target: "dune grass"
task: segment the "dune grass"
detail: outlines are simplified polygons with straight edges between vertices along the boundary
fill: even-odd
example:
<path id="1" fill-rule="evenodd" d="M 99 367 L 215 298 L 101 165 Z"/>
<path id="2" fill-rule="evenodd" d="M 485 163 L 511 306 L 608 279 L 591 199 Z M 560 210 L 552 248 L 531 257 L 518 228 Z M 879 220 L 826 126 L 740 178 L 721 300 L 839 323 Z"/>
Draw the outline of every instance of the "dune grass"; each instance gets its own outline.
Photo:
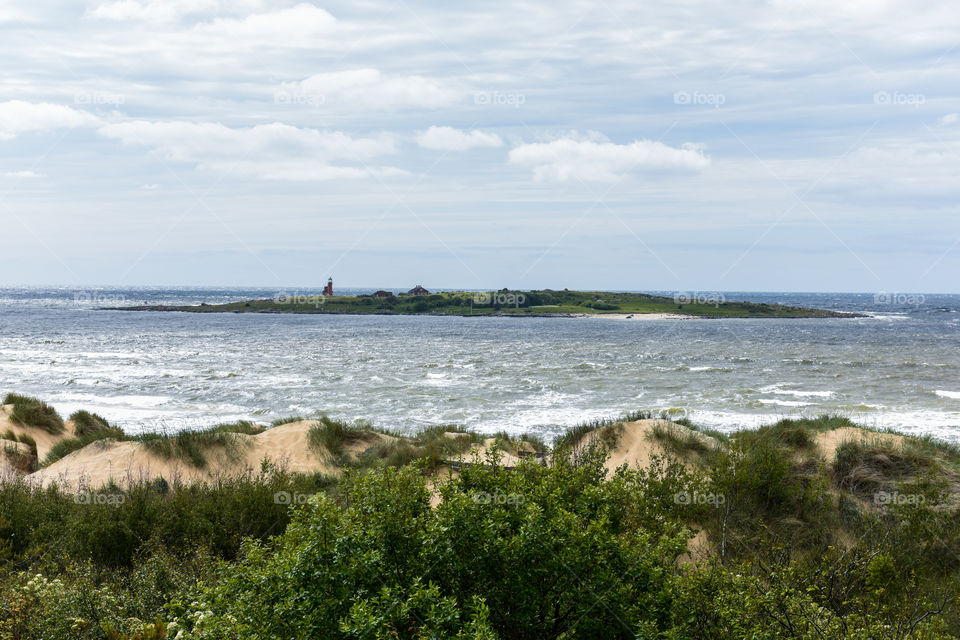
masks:
<path id="1" fill-rule="evenodd" d="M 73 421 L 75 437 L 61 440 L 53 444 L 39 466 L 46 467 L 93 442 L 110 438 L 118 440 L 126 440 L 126 434 L 119 428 L 110 425 L 107 420 L 97 414 L 82 410 L 72 413 L 68 420 Z"/>
<path id="2" fill-rule="evenodd" d="M 11 422 L 23 426 L 36 427 L 55 435 L 62 433 L 66 428 L 63 420 L 53 407 L 38 399 L 31 397 L 13 393 L 9 393 L 4 397 L 3 405 L 13 405 L 10 415 Z"/>
<path id="3" fill-rule="evenodd" d="M 5 442 L 3 446 L 3 453 L 13 468 L 25 473 L 31 473 L 36 470 L 38 463 L 38 454 L 35 439 L 28 434 L 16 434 L 12 431 L 8 429 L 4 433 L 2 438 Z M 23 444 L 28 448 L 28 452 L 24 453 L 19 447 L 13 445 L 12 443 Z"/>
<path id="4" fill-rule="evenodd" d="M 941 471 L 936 459 L 908 446 L 901 446 L 879 441 L 849 441 L 841 443 L 837 449 L 833 469 L 835 480 L 838 486 L 857 495 L 865 495 L 887 488 L 893 484 L 909 481 L 925 474 Z"/>
<path id="5" fill-rule="evenodd" d="M 368 468 L 378 464 L 390 466 L 403 466 L 417 460 L 423 463 L 422 469 L 427 472 L 437 468 L 446 460 L 458 457 L 483 440 L 481 435 L 467 431 L 459 425 L 439 425 L 425 428 L 408 436 L 398 437 L 391 436 L 380 440 L 352 460 L 346 461 L 348 465 L 357 468 Z"/>
<path id="6" fill-rule="evenodd" d="M 352 423 L 333 419 L 325 416 L 320 418 L 308 429 L 308 447 L 317 452 L 326 452 L 335 457 L 341 456 L 346 445 L 362 441 L 370 441 L 376 437 L 370 424 L 363 421 L 356 421 Z"/>
<path id="7" fill-rule="evenodd" d="M 666 422 L 655 424 L 651 431 L 651 436 L 667 450 L 681 457 L 685 457 L 691 454 L 701 456 L 713 453 L 715 449 L 706 436 L 685 426 Z"/>
<path id="8" fill-rule="evenodd" d="M 122 436 L 123 433 L 121 429 L 111 426 L 107 420 L 98 414 L 83 410 L 78 410 L 69 416 L 69 420 L 73 422 L 73 429 L 76 436 L 81 437 L 96 435 L 100 435 L 106 437 L 115 437 Z"/>
<path id="9" fill-rule="evenodd" d="M 40 464 L 39 467 L 46 467 L 94 442 L 112 437 L 105 434 L 99 434 L 95 433 L 78 437 L 63 439 L 53 444 Z"/>
<path id="10" fill-rule="evenodd" d="M 222 451 L 228 459 L 236 459 L 239 455 L 244 444 L 237 435 L 256 435 L 263 431 L 262 427 L 246 421 L 227 423 L 202 430 L 184 430 L 174 434 L 154 433 L 139 434 L 131 438 L 140 442 L 152 453 L 166 459 L 179 459 L 197 468 L 204 468 L 209 464 L 208 454 L 215 450 Z"/>

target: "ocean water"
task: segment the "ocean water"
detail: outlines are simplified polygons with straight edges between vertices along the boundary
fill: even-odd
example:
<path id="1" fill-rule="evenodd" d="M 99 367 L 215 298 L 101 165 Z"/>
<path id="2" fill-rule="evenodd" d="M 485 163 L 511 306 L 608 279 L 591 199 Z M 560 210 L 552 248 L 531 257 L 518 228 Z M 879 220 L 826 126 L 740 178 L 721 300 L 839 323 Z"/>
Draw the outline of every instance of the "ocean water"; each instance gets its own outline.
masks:
<path id="1" fill-rule="evenodd" d="M 593 318 L 492 318 L 164 313 L 100 311 L 97 307 L 129 304 L 210 303 L 317 291 L 262 289 L 7 289 L 0 289 L 0 391 L 17 391 L 45 398 L 64 414 L 83 408 L 98 412 L 130 431 L 193 428 L 242 418 L 265 422 L 288 415 L 321 413 L 347 419 L 364 418 L 382 427 L 404 432 L 428 425 L 456 423 L 481 431 L 538 432 L 549 437 L 578 422 L 639 409 L 680 409 L 697 423 L 723 430 L 757 426 L 787 416 L 843 414 L 868 425 L 960 441 L 960 295 L 724 293 L 725 299 L 794 304 L 870 314 L 869 318 L 790 320 L 632 320 Z"/>

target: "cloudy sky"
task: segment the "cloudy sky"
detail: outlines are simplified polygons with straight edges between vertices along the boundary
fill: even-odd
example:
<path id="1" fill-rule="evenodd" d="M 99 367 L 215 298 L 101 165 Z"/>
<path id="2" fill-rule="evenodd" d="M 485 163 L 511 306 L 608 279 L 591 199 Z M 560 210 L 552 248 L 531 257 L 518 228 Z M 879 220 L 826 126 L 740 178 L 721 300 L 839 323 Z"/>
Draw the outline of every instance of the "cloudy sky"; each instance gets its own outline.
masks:
<path id="1" fill-rule="evenodd" d="M 712 2 L 435 2 L 362 0 L 326 3 L 204 0 L 0 1 L 0 285 L 314 285 L 331 275 L 342 286 L 515 287 L 715 290 L 960 292 L 960 4 L 925 0 L 791 0 Z"/>

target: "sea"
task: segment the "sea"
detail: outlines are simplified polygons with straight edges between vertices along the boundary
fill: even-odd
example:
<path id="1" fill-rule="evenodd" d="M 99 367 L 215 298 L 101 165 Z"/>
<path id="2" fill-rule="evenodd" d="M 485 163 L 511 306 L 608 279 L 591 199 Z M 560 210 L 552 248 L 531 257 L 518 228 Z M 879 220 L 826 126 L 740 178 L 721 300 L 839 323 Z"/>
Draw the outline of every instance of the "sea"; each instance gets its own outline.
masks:
<path id="1" fill-rule="evenodd" d="M 0 392 L 14 391 L 43 398 L 65 415 L 81 408 L 99 413 L 130 432 L 194 429 L 242 419 L 265 423 L 293 415 L 359 419 L 405 434 L 430 425 L 457 424 L 480 432 L 537 433 L 549 440 L 571 425 L 639 410 L 685 415 L 697 424 L 724 431 L 756 427 L 786 417 L 845 415 L 861 424 L 960 442 L 960 295 L 885 293 L 797 293 L 717 292 L 724 299 L 786 304 L 862 313 L 869 317 L 833 319 L 636 319 L 234 314 L 105 311 L 102 307 L 148 304 L 213 304 L 247 299 L 319 294 L 322 289 L 232 288 L 0 288 Z"/>

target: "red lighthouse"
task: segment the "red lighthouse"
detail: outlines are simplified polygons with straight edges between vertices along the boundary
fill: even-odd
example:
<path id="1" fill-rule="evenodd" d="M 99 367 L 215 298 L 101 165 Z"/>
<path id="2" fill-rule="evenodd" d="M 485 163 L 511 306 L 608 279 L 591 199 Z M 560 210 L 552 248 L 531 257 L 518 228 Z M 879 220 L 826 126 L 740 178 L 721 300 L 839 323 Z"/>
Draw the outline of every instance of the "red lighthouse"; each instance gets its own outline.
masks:
<path id="1" fill-rule="evenodd" d="M 333 282 L 331 277 L 323 290 L 322 295 L 327 296 L 333 296 Z"/>

